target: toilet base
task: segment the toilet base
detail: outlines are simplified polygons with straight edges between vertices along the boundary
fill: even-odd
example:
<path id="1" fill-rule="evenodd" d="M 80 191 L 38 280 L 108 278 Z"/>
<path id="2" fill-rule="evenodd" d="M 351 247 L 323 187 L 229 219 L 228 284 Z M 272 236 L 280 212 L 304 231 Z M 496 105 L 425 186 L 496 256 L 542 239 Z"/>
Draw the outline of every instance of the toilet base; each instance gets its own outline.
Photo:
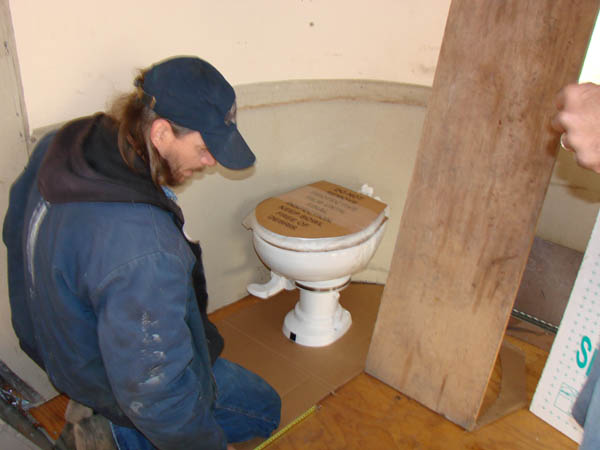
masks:
<path id="1" fill-rule="evenodd" d="M 346 333 L 352 324 L 351 313 L 339 304 L 339 290 L 321 291 L 316 291 L 300 288 L 300 299 L 292 310 L 287 313 L 283 326 L 283 333 L 289 339 L 301 345 L 315 347 L 326 346 L 336 341 Z"/>

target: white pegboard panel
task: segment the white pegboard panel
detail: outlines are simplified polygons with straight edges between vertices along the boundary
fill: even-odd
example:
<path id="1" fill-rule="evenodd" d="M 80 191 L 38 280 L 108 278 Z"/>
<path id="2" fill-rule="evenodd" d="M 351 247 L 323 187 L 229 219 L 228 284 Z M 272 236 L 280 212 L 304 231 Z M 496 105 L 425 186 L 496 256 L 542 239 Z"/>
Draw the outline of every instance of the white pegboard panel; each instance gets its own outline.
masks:
<path id="1" fill-rule="evenodd" d="M 597 350 L 600 337 L 600 214 L 597 219 L 563 317 L 530 407 L 532 412 L 578 443 L 582 440 L 583 430 L 573 418 L 571 410 L 576 399 L 586 380 L 593 362 L 597 355 Z"/>

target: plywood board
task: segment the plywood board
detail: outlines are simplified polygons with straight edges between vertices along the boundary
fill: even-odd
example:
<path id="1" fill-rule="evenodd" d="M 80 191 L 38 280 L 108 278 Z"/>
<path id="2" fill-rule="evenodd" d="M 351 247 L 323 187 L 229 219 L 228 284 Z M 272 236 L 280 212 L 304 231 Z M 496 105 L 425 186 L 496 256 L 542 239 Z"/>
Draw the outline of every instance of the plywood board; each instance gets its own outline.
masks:
<path id="1" fill-rule="evenodd" d="M 576 450 L 578 445 L 524 408 L 505 418 L 468 433 L 435 413 L 370 376 L 363 373 L 319 403 L 321 409 L 269 446 L 266 450 L 405 450 L 413 449 L 447 450 Z M 509 341 L 525 353 L 527 368 L 527 395 L 531 398 L 548 353 L 510 337 L 503 342 Z M 493 388 L 500 384 L 499 378 L 504 369 L 497 363 L 489 386 Z"/>
<path id="2" fill-rule="evenodd" d="M 454 0 L 451 6 L 423 132 L 390 271 L 367 360 L 367 372 L 469 430 L 475 426 L 488 381 L 495 362 L 533 240 L 536 224 L 555 160 L 559 137 L 549 129 L 554 95 L 565 83 L 576 81 L 598 10 L 598 0 L 521 0 L 482 2 Z"/>
<path id="3" fill-rule="evenodd" d="M 530 407 L 532 412 L 578 443 L 583 439 L 584 431 L 574 418 L 572 410 L 595 364 L 594 362 L 597 357 L 597 347 L 600 340 L 600 287 L 598 273 L 600 265 L 600 214 L 597 219 L 563 317 Z M 594 446 L 586 444 L 586 448 Z"/>

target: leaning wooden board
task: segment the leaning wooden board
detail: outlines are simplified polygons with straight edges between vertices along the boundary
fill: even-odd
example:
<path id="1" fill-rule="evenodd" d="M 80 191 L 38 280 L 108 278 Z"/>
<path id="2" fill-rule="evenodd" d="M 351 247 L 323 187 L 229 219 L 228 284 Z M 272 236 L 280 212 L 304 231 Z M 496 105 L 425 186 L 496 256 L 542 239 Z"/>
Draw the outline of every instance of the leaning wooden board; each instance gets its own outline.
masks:
<path id="1" fill-rule="evenodd" d="M 455 0 L 451 4 L 431 96 L 390 271 L 367 361 L 367 372 L 465 428 L 474 429 L 534 237 L 537 219 L 543 202 L 555 160 L 559 137 L 549 127 L 555 93 L 565 84 L 577 80 L 598 9 L 599 0 L 505 0 L 489 1 Z"/>

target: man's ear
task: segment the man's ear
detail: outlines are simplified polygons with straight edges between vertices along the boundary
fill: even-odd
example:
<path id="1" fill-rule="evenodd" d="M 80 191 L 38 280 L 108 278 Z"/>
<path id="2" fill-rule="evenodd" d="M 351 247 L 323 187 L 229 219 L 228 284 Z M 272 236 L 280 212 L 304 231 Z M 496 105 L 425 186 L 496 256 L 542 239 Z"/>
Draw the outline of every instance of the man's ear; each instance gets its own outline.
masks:
<path id="1" fill-rule="evenodd" d="M 175 138 L 171 125 L 166 119 L 160 118 L 154 120 L 151 126 L 150 135 L 150 139 L 163 159 L 170 150 L 172 142 Z"/>

